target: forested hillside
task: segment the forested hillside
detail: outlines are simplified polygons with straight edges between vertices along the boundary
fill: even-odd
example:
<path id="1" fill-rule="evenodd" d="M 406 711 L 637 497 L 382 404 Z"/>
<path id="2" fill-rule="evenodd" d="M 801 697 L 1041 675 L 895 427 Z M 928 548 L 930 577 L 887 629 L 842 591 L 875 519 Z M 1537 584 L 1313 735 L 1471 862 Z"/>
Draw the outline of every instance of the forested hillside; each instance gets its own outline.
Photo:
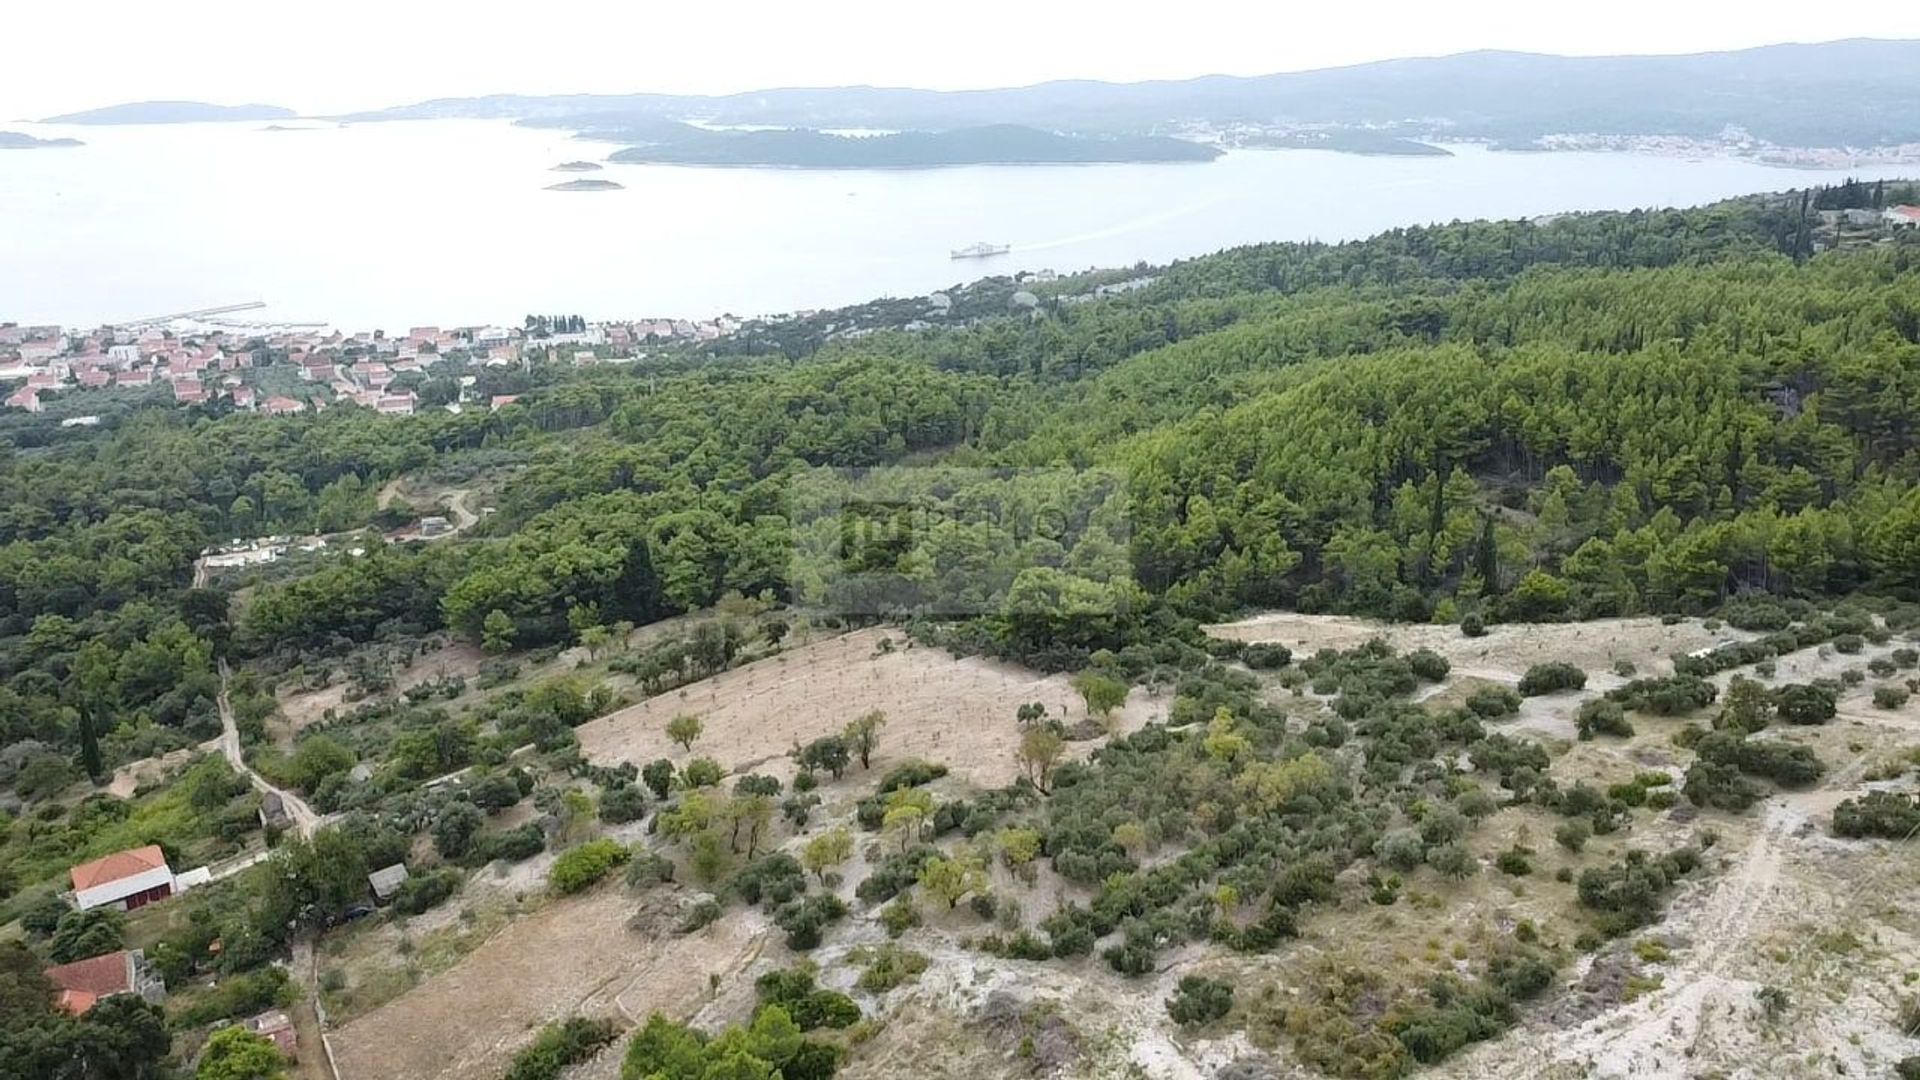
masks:
<path id="1" fill-rule="evenodd" d="M 188 590 L 195 553 L 218 537 L 351 528 L 374 518 L 374 489 L 409 470 L 477 455 L 515 462 L 497 515 L 461 544 L 378 550 L 252 594 L 231 633 L 241 655 L 344 648 L 389 633 L 446 626 L 477 641 L 486 616 L 501 611 L 520 645 L 567 640 L 574 607 L 642 622 L 711 604 L 728 591 L 788 597 L 795 477 L 816 466 L 1107 467 L 1125 478 L 1126 558 L 1096 560 L 1099 587 L 1143 591 L 1135 616 L 1216 617 L 1253 604 L 1427 618 L 1533 619 L 1707 609 L 1744 590 L 1813 596 L 1920 588 L 1920 494 L 1914 494 L 1916 362 L 1920 360 L 1920 247 L 1908 242 L 1807 257 L 1799 198 L 1777 196 L 1679 212 L 1604 214 L 1401 230 L 1359 244 L 1268 244 L 1175 265 L 1134 293 L 1070 303 L 1076 280 L 1043 287 L 1038 312 L 978 317 L 962 328 L 821 338 L 802 321 L 762 335 L 750 356 L 738 344 L 654 361 L 640 373 L 551 371 L 505 411 L 390 419 L 355 410 L 279 419 L 152 409 L 97 434 L 17 446 L 0 459 L 0 737 L 77 748 L 75 655 L 97 639 L 119 659 L 98 711 L 112 726 L 206 722 L 175 679 L 142 677 L 138 659 L 204 672 L 225 602 Z M 933 579 L 1074 573 L 1069 555 L 1001 541 L 989 532 L 973 546 L 920 552 Z M 967 633 L 1006 646 L 1010 628 L 990 618 Z M 1117 641 L 1084 640 L 1048 666 Z"/>

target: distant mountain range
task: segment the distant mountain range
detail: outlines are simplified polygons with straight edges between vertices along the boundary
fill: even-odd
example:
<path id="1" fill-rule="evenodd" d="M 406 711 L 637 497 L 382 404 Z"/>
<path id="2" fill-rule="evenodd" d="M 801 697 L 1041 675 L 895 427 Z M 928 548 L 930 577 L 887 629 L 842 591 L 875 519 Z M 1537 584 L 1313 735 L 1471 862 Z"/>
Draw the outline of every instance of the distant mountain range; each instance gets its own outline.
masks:
<path id="1" fill-rule="evenodd" d="M 36 149 L 76 147 L 84 144 L 79 140 L 68 138 L 42 139 L 21 133 L 0 131 L 0 149 Z"/>
<path id="2" fill-rule="evenodd" d="M 629 95 L 493 96 L 443 99 L 353 115 L 344 119 L 505 118 L 568 127 L 570 118 L 618 113 L 628 124 L 640 119 L 707 121 L 713 124 L 940 131 L 1005 123 L 1062 131 L 1137 134 L 1163 132 L 1183 123 L 1242 124 L 1378 131 L 1395 136 L 1476 138 L 1523 144 L 1554 134 L 1715 136 L 1733 126 L 1780 145 L 1811 147 L 1886 145 L 1920 141 L 1920 41 L 1855 40 L 1677 56 L 1568 57 L 1489 51 L 1254 77 L 1211 76 L 1181 81 L 1129 83 L 1062 81 L 1008 89 L 951 92 L 863 87 L 769 90 L 723 96 Z"/>
<path id="3" fill-rule="evenodd" d="M 47 118 L 44 122 L 52 124 L 99 125 L 133 125 L 228 121 L 268 121 L 290 119 L 298 115 L 292 110 L 276 106 L 256 104 L 230 106 L 188 101 L 150 101 L 115 105 Z"/>

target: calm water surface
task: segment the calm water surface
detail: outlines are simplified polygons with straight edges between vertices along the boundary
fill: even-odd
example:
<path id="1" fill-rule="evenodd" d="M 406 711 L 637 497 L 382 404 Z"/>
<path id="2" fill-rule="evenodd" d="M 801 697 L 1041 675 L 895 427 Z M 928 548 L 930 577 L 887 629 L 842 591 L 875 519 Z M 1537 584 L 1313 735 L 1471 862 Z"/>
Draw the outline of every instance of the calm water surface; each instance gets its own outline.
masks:
<path id="1" fill-rule="evenodd" d="M 247 318 L 327 322 L 352 329 L 515 322 L 528 312 L 576 312 L 593 318 L 762 314 L 925 292 L 990 273 L 1158 262 L 1266 239 L 1355 239 L 1397 225 L 1572 210 L 1688 205 L 1748 192 L 1840 178 L 1732 160 L 1579 153 L 1503 154 L 1461 147 L 1453 158 L 1366 157 L 1310 151 L 1236 152 L 1210 164 L 994 167 L 889 172 L 728 169 L 619 165 L 586 175 L 549 172 L 560 161 L 603 158 L 613 147 L 491 121 L 428 121 L 270 132 L 252 124 L 67 129 L 8 123 L 6 129 L 85 140 L 79 149 L 0 152 L 0 319 L 85 325 L 256 300 L 270 305 Z M 981 240 L 1014 245 L 1008 257 L 955 263 L 948 250 Z M 620 181 L 625 191 L 553 193 L 544 186 L 583 175 Z M 1911 166 L 1852 170 L 1864 178 L 1920 172 Z"/>

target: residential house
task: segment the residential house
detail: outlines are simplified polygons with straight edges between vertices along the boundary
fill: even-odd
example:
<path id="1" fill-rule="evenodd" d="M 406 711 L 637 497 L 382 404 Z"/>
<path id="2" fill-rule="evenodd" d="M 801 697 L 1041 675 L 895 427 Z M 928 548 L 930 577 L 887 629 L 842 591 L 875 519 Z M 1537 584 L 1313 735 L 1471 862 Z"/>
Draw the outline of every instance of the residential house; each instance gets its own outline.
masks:
<path id="1" fill-rule="evenodd" d="M 245 384 L 234 386 L 231 391 L 231 397 L 235 408 L 253 409 L 256 405 L 256 389 Z"/>
<path id="2" fill-rule="evenodd" d="M 198 404 L 206 402 L 209 397 L 206 387 L 196 378 L 183 377 L 173 382 L 173 391 L 176 402 L 186 404 Z"/>
<path id="3" fill-rule="evenodd" d="M 8 397 L 5 403 L 7 407 L 21 409 L 30 413 L 40 413 L 44 407 L 39 399 L 37 391 L 31 388 L 23 388 Z"/>
<path id="4" fill-rule="evenodd" d="M 118 852 L 71 868 L 70 873 L 76 907 L 81 911 L 110 906 L 127 912 L 169 896 L 175 891 L 175 877 L 160 846 L 150 846 Z"/>
<path id="5" fill-rule="evenodd" d="M 497 411 L 504 407 L 516 403 L 519 399 L 519 395 L 495 395 L 491 397 L 490 406 L 490 411 Z"/>
<path id="6" fill-rule="evenodd" d="M 142 950 L 134 949 L 110 953 L 47 969 L 44 974 L 56 989 L 58 1006 L 73 1015 L 84 1015 L 100 1000 L 122 994 L 134 994 L 153 1004 L 160 1004 L 166 997 L 164 982 L 147 964 Z"/>
<path id="7" fill-rule="evenodd" d="M 305 403 L 292 398 L 281 396 L 275 396 L 267 398 L 263 406 L 266 412 L 271 415 L 285 415 L 301 412 L 306 408 Z"/>
<path id="8" fill-rule="evenodd" d="M 383 394 L 378 396 L 374 406 L 380 413 L 387 415 L 409 416 L 414 414 L 417 398 L 411 390 L 402 394 Z"/>
<path id="9" fill-rule="evenodd" d="M 152 381 L 153 369 L 149 367 L 139 367 L 119 372 L 115 377 L 115 385 L 120 386 L 141 386 L 150 385 Z"/>
<path id="10" fill-rule="evenodd" d="M 107 387 L 113 382 L 113 374 L 101 368 L 88 367 L 80 371 L 78 375 L 78 382 L 83 388 L 95 389 Z"/>
<path id="11" fill-rule="evenodd" d="M 1884 213 L 1884 221 L 1890 226 L 1897 229 L 1907 229 L 1920 228 L 1920 206 L 1900 205 L 1887 209 Z"/>

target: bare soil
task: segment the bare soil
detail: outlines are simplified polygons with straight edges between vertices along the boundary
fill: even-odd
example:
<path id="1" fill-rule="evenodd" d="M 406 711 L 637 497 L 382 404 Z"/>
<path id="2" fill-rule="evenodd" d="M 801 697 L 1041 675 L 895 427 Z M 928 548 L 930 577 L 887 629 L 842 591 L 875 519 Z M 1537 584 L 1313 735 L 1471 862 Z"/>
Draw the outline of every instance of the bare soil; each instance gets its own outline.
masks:
<path id="1" fill-rule="evenodd" d="M 578 733 L 588 759 L 603 765 L 667 758 L 681 764 L 696 756 L 711 756 L 732 772 L 757 771 L 787 778 L 795 771 L 785 756 L 792 747 L 841 730 L 848 721 L 875 708 L 887 717 L 873 765 L 876 770 L 915 758 L 947 764 L 955 774 L 980 787 L 1001 787 L 1020 774 L 1014 756 L 1021 735 L 1015 712 L 1022 703 L 1043 701 L 1052 715 L 1082 720 L 1087 711 L 1065 675 L 1043 676 L 1017 666 L 979 658 L 957 659 L 940 649 L 909 645 L 904 631 L 869 629 L 789 650 L 583 724 Z M 1164 716 L 1167 702 L 1138 691 L 1115 715 L 1118 730 L 1131 731 Z M 667 739 L 664 725 L 680 712 L 701 716 L 705 730 L 689 753 Z M 1084 755 L 1096 743 L 1070 744 Z"/>
<path id="2" fill-rule="evenodd" d="M 1427 647 L 1448 659 L 1456 674 L 1476 675 L 1512 682 L 1533 664 L 1551 661 L 1571 662 L 1592 674 L 1610 671 L 1617 660 L 1631 661 L 1642 676 L 1671 673 L 1670 656 L 1753 636 L 1728 627 L 1708 632 L 1696 619 L 1664 626 L 1658 618 L 1625 618 L 1576 623 L 1501 624 L 1488 627 L 1485 636 L 1469 638 L 1453 625 L 1385 623 L 1357 617 L 1309 615 L 1279 611 L 1205 628 L 1209 634 L 1222 639 L 1285 644 L 1299 659 L 1322 648 L 1349 649 L 1378 636 L 1402 652 Z"/>
<path id="3" fill-rule="evenodd" d="M 448 676 L 472 679 L 479 671 L 486 655 L 476 646 L 462 642 L 454 642 L 419 656 L 411 663 L 395 672 L 391 693 L 397 694 L 421 683 Z M 279 716 L 269 722 L 269 730 L 283 746 L 289 746 L 299 731 L 323 718 L 328 710 L 346 706 L 347 683 L 342 681 L 314 691 L 282 693 L 279 698 Z"/>
<path id="4" fill-rule="evenodd" d="M 343 1080 L 459 1080 L 500 1075 L 511 1056 L 542 1024 L 576 1014 L 613 1016 L 627 1022 L 641 1022 L 654 1011 L 682 1019 L 707 1000 L 710 975 L 724 981 L 755 958 L 767 939 L 768 929 L 754 914 L 737 910 L 705 930 L 683 937 L 646 938 L 627 929 L 637 899 L 618 883 L 581 897 L 550 903 L 505 928 L 453 968 L 426 980 L 406 995 L 351 1022 L 334 1034 L 333 1045 Z"/>
<path id="5" fill-rule="evenodd" d="M 155 757 L 144 759 L 121 766 L 114 774 L 105 790 L 108 794 L 120 799 L 132 799 L 142 784 L 157 782 L 190 760 L 198 753 L 207 752 L 207 745 L 199 748 L 183 748 Z"/>

